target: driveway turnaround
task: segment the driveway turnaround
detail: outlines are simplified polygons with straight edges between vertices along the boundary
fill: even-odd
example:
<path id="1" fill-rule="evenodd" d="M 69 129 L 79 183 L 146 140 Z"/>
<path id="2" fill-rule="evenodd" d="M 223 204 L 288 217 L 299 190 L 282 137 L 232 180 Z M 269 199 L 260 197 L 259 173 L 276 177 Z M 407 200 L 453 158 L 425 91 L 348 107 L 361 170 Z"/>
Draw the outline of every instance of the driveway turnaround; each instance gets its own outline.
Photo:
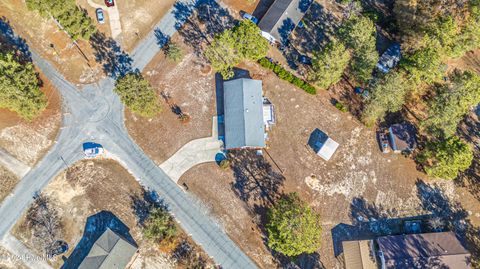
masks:
<path id="1" fill-rule="evenodd" d="M 58 90 L 62 97 L 63 111 L 62 127 L 59 133 L 56 143 L 41 161 L 23 177 L 14 190 L 3 202 L 0 206 L 0 238 L 5 238 L 15 223 L 32 203 L 34 195 L 41 190 L 59 173 L 83 158 L 82 143 L 92 141 L 100 144 L 134 175 L 145 187 L 158 193 L 182 227 L 205 251 L 213 260 L 224 268 L 258 268 L 255 264 L 228 236 L 216 223 L 214 219 L 206 214 L 206 210 L 196 200 L 186 193 L 135 144 L 128 134 L 124 125 L 124 109 L 117 95 L 113 91 L 115 81 L 111 78 L 107 78 L 79 89 L 69 82 L 48 62 L 40 57 L 35 51 L 31 51 L 34 63 Z M 136 54 L 141 58 L 134 58 L 134 63 L 149 60 L 160 50 L 156 46 L 151 53 Z M 142 43 L 139 47 L 150 47 Z"/>
<path id="2" fill-rule="evenodd" d="M 193 140 L 186 144 L 171 157 L 160 165 L 160 167 L 176 184 L 184 173 L 194 166 L 202 163 L 215 161 L 215 158 L 217 154 L 221 153 L 223 142 L 218 139 L 217 125 L 217 121 L 215 116 L 212 126 L 212 136 Z"/>

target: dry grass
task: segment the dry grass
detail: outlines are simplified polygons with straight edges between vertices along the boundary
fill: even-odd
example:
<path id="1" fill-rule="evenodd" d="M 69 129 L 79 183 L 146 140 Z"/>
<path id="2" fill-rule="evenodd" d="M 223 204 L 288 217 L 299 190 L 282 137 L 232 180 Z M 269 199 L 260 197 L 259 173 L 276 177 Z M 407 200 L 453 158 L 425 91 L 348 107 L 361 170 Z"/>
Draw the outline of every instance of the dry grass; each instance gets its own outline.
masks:
<path id="1" fill-rule="evenodd" d="M 18 182 L 18 178 L 11 172 L 5 168 L 1 166 L 0 167 L 0 180 L 1 178 L 0 185 L 0 202 L 4 200 L 7 195 L 9 195 L 14 188 Z"/>

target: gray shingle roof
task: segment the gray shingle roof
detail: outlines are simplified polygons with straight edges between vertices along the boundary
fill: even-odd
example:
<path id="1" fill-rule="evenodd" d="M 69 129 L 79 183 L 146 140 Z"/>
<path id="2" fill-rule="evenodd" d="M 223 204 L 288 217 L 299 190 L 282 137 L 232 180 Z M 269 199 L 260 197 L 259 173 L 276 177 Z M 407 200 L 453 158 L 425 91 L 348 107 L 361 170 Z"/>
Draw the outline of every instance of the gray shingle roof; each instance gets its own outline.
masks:
<path id="1" fill-rule="evenodd" d="M 257 148 L 261 148 L 265 146 L 265 134 L 263 116 L 262 81 L 242 78 L 224 82 L 225 139 L 225 149 L 231 149 L 248 147 Z"/>
<path id="2" fill-rule="evenodd" d="M 108 228 L 97 240 L 92 247 L 90 251 L 80 265 L 78 269 L 124 269 L 129 263 L 131 259 L 137 250 L 137 248 L 123 238 L 118 235 Z"/>
<path id="3" fill-rule="evenodd" d="M 273 36 L 276 40 L 281 42 L 287 39 L 290 33 L 302 19 L 309 7 L 312 1 L 310 0 L 276 0 L 270 7 L 267 12 L 261 20 L 259 24 L 261 30 L 268 33 Z"/>
<path id="4" fill-rule="evenodd" d="M 385 258 L 385 264 L 387 269 L 408 268 L 446 268 L 465 269 L 470 268 L 470 254 L 461 244 L 453 232 L 443 232 L 439 233 L 428 233 L 378 237 L 377 243 Z"/>

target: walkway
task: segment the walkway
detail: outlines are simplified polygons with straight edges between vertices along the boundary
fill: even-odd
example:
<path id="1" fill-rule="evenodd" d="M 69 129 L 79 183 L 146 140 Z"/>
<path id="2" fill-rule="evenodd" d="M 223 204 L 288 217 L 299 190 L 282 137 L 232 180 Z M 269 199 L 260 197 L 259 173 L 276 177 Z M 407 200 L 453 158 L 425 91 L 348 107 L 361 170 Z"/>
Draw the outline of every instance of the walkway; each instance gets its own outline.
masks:
<path id="1" fill-rule="evenodd" d="M 62 97 L 63 113 L 62 127 L 58 136 L 57 141 L 46 155 L 17 185 L 11 194 L 3 202 L 0 206 L 0 238 L 5 238 L 15 223 L 27 209 L 32 202 L 35 193 L 42 190 L 53 178 L 66 168 L 72 165 L 83 158 L 82 143 L 88 141 L 93 141 L 101 144 L 146 187 L 158 193 L 168 206 L 175 218 L 196 243 L 202 246 L 205 252 L 224 268 L 258 268 L 255 264 L 228 236 L 215 222 L 195 199 L 186 193 L 135 144 L 128 134 L 124 124 L 124 115 L 123 106 L 114 91 L 114 79 L 106 78 L 95 84 L 91 84 L 79 89 L 69 82 L 48 62 L 40 57 L 35 51 L 31 51 L 34 63 L 58 90 Z M 151 52 L 144 52 L 134 55 L 134 63 L 138 64 L 150 60 L 160 50 L 156 45 Z M 175 25 L 175 18 L 169 14 L 170 21 L 163 19 L 159 26 L 163 29 L 169 25 Z M 148 39 L 137 47 L 147 48 L 152 40 Z"/>
<path id="2" fill-rule="evenodd" d="M 31 252 L 25 245 L 16 238 L 9 233 L 0 241 L 0 242 L 5 249 L 9 251 L 12 255 L 12 259 L 20 260 L 23 264 L 31 268 L 38 269 L 52 269 L 52 267 L 46 262 L 45 257 L 40 257 Z"/>
<path id="3" fill-rule="evenodd" d="M 215 161 L 215 156 L 221 152 L 223 142 L 218 139 L 217 124 L 217 119 L 215 116 L 212 126 L 212 136 L 210 137 L 202 138 L 190 141 L 186 144 L 172 156 L 159 166 L 176 184 L 184 173 L 194 166 L 202 163 Z"/>
<path id="4" fill-rule="evenodd" d="M 22 162 L 18 160 L 7 152 L 4 149 L 0 148 L 0 165 L 1 165 L 12 172 L 13 173 L 19 178 L 21 178 L 27 174 L 30 169 L 30 167 Z"/>

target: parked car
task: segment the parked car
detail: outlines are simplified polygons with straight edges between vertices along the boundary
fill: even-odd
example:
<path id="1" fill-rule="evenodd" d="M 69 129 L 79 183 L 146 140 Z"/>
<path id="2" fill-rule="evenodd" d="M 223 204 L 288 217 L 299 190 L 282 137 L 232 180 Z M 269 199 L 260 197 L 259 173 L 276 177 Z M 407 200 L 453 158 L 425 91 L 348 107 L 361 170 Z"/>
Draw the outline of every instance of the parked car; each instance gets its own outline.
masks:
<path id="1" fill-rule="evenodd" d="M 106 0 L 104 1 L 106 6 L 109 7 L 111 7 L 115 5 L 114 2 L 114 0 Z"/>
<path id="2" fill-rule="evenodd" d="M 97 20 L 100 24 L 104 24 L 105 23 L 105 19 L 103 11 L 101 8 L 97 8 L 96 10 L 96 14 Z"/>
<path id="3" fill-rule="evenodd" d="M 87 142 L 83 144 L 83 150 L 85 155 L 89 158 L 93 158 L 103 154 L 104 153 L 104 149 L 103 146 L 97 143 L 91 142 Z"/>
<path id="4" fill-rule="evenodd" d="M 243 19 L 250 20 L 256 24 L 258 24 L 258 19 L 254 16 L 248 13 L 242 11 L 241 14 L 241 16 Z"/>
<path id="5" fill-rule="evenodd" d="M 390 151 L 388 139 L 388 135 L 387 134 L 384 130 L 380 130 L 378 133 L 378 139 L 380 146 L 381 149 L 383 153 L 389 153 Z"/>

